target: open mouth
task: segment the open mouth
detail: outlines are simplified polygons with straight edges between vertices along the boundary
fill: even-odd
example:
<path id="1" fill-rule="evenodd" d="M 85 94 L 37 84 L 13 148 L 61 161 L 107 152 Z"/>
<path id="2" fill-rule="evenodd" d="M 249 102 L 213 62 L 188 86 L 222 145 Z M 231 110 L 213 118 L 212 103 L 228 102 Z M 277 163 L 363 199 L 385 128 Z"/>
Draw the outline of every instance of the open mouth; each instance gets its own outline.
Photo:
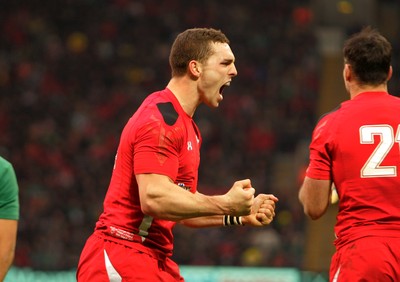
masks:
<path id="1" fill-rule="evenodd" d="M 222 94 L 224 89 L 226 89 L 224 88 L 230 86 L 230 82 L 228 82 L 221 86 L 220 90 L 219 88 L 219 93 Z"/>
<path id="2" fill-rule="evenodd" d="M 222 94 L 224 89 L 226 86 L 227 85 L 223 85 L 219 90 L 219 93 Z"/>

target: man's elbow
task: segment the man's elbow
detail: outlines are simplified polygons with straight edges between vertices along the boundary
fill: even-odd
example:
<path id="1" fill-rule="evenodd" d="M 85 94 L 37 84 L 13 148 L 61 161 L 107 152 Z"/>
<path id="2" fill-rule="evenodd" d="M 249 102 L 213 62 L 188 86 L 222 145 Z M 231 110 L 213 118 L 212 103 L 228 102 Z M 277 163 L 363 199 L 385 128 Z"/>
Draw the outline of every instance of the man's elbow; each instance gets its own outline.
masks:
<path id="1" fill-rule="evenodd" d="M 304 212 L 310 219 L 315 220 L 319 219 L 320 218 L 324 215 L 326 209 L 322 209 L 310 208 L 306 206 L 304 206 Z"/>
<path id="2" fill-rule="evenodd" d="M 145 201 L 141 202 L 141 207 L 142 213 L 156 218 L 160 217 L 162 215 L 162 211 L 160 208 L 160 206 L 156 200 L 152 199 L 148 199 Z"/>

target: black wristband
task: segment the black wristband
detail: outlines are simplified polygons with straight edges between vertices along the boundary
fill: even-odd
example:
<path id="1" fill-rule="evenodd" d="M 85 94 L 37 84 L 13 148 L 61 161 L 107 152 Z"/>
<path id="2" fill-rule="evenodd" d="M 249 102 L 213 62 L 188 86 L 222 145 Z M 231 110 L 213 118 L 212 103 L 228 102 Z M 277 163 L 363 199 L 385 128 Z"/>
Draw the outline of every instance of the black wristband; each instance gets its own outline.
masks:
<path id="1" fill-rule="evenodd" d="M 224 215 L 223 220 L 223 226 L 228 226 L 229 224 L 229 222 L 228 217 L 230 216 Z"/>
<path id="2" fill-rule="evenodd" d="M 223 226 L 229 226 L 238 225 L 242 226 L 245 224 L 243 224 L 240 216 L 236 216 L 224 215 L 223 220 Z"/>

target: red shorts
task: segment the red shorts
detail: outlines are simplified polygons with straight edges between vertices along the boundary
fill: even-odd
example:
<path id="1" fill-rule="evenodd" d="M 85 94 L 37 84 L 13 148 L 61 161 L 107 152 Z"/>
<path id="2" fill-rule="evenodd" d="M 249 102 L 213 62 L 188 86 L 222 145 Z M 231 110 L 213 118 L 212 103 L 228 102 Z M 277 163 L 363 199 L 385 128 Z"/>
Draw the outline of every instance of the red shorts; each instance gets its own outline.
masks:
<path id="1" fill-rule="evenodd" d="M 400 281 L 400 238 L 363 237 L 342 247 L 333 255 L 330 270 L 330 282 L 345 282 L 349 281 L 354 282 L 361 281 L 366 282 L 370 281 L 373 282 Z"/>
<path id="2" fill-rule="evenodd" d="M 178 265 L 169 258 L 159 256 L 150 249 L 145 247 L 141 243 L 130 244 L 132 246 L 127 246 L 114 241 L 108 240 L 107 237 L 95 233 L 89 237 L 82 251 L 78 265 L 76 277 L 78 282 L 131 282 L 135 281 L 152 282 L 168 282 L 185 281 L 180 275 Z M 135 244 L 138 244 L 137 248 L 135 248 Z"/>

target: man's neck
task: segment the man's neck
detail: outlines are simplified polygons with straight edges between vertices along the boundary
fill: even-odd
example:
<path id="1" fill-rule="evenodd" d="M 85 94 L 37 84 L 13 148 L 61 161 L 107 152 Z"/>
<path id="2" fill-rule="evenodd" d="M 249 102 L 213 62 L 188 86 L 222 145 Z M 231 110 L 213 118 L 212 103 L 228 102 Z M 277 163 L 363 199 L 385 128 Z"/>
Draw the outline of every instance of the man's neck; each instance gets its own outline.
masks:
<path id="1" fill-rule="evenodd" d="M 197 91 L 197 87 L 195 82 L 184 76 L 182 77 L 173 77 L 168 83 L 167 87 L 175 96 L 179 102 L 183 109 L 189 116 L 193 117 L 195 111 L 200 103 L 199 102 L 199 95 Z"/>
<path id="2" fill-rule="evenodd" d="M 369 85 L 353 85 L 352 88 L 351 86 L 349 91 L 350 95 L 351 100 L 352 99 L 362 93 L 367 92 L 387 92 L 387 84 L 386 83 L 379 85 L 375 86 Z"/>

